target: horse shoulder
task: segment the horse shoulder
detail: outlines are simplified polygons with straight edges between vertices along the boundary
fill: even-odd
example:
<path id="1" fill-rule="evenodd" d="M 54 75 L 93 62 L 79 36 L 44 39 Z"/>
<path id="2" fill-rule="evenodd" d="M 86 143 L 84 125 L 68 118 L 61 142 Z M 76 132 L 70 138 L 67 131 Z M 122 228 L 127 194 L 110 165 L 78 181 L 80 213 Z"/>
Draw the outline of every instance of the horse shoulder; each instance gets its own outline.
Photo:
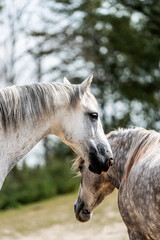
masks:
<path id="1" fill-rule="evenodd" d="M 147 158 L 146 156 L 141 158 L 138 162 L 133 164 L 132 168 L 128 177 L 127 182 L 124 176 L 121 183 L 119 191 L 118 201 L 120 213 L 127 227 L 133 231 L 131 232 L 139 232 L 143 234 L 145 231 L 148 235 L 153 236 L 153 239 L 158 239 L 155 237 L 160 236 L 160 220 L 159 222 L 160 216 L 160 160 L 158 155 L 151 160 L 151 155 Z M 129 238 L 132 239 L 139 239 L 137 238 Z"/>

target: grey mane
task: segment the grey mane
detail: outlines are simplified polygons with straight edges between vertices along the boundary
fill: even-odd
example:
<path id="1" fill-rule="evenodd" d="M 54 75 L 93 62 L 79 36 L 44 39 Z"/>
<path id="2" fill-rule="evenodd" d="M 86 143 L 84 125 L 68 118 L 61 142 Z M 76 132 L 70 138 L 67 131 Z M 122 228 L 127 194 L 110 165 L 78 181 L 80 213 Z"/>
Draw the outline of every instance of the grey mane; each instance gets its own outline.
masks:
<path id="1" fill-rule="evenodd" d="M 16 129 L 19 125 L 19 124 L 24 122 L 29 119 L 36 121 L 37 119 L 41 118 L 46 114 L 53 113 L 56 107 L 57 93 L 61 94 L 65 97 L 67 106 L 74 107 L 80 98 L 80 93 L 79 86 L 75 85 L 71 85 L 59 83 L 36 83 L 31 85 L 17 86 L 9 87 L 4 89 L 0 89 L 0 120 L 3 130 L 7 131 L 8 128 L 12 127 Z"/>
<path id="2" fill-rule="evenodd" d="M 117 154 L 121 151 L 121 147 L 124 146 L 126 147 L 123 149 L 124 159 L 126 155 L 127 157 L 128 155 L 128 165 L 126 171 L 126 181 L 127 181 L 129 174 L 134 163 L 137 163 L 140 159 L 146 152 L 151 150 L 155 147 L 159 146 L 160 142 L 160 134 L 153 130 L 147 130 L 143 128 L 139 127 L 131 127 L 133 128 L 123 129 L 119 129 L 115 131 L 110 132 L 107 136 L 109 142 L 112 141 L 116 143 L 112 146 L 112 151 L 116 151 L 117 149 Z M 117 141 L 113 140 L 115 139 L 119 141 Z"/>

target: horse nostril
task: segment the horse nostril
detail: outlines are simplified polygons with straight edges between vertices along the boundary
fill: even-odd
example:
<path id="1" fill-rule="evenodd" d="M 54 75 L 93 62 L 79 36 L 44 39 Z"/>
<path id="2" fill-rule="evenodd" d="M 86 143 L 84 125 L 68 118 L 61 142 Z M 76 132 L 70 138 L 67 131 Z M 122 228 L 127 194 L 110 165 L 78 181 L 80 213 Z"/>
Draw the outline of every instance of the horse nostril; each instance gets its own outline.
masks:
<path id="1" fill-rule="evenodd" d="M 113 158 L 109 158 L 109 166 L 112 166 L 113 162 Z"/>
<path id="2" fill-rule="evenodd" d="M 84 212 L 82 213 L 86 215 L 89 214 L 91 213 L 86 209 L 81 212 Z"/>

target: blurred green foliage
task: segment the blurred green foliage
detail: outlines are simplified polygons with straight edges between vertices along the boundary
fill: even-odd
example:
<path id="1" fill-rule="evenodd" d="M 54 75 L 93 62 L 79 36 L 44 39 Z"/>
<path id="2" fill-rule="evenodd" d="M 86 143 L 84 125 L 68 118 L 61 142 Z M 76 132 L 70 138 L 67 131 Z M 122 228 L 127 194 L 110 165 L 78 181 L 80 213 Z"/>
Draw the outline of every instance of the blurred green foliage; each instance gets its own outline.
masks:
<path id="1" fill-rule="evenodd" d="M 58 148 L 54 148 L 54 154 L 48 162 L 47 164 L 41 166 L 37 166 L 33 168 L 28 167 L 24 161 L 22 167 L 15 167 L 6 179 L 6 180 L 0 194 L 0 209 L 6 209 L 16 207 L 33 202 L 39 201 L 45 199 L 52 197 L 56 195 L 72 192 L 76 190 L 79 182 L 79 180 L 71 170 L 72 161 L 73 157 L 75 157 L 69 148 L 62 143 L 60 143 Z"/>

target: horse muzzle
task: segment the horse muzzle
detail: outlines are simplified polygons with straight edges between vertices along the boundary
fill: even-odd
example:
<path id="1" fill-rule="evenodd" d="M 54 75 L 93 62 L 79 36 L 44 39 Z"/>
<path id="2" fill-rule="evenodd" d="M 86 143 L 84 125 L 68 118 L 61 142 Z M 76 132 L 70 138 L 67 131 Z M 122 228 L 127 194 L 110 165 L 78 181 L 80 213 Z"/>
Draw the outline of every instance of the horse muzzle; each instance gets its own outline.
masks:
<path id="1" fill-rule="evenodd" d="M 88 169 L 94 173 L 101 174 L 103 172 L 107 172 L 108 170 L 112 165 L 112 161 L 113 159 L 111 150 L 109 150 L 102 144 L 98 144 L 96 148 L 92 146 L 91 148 L 90 146 L 89 160 L 90 164 Z"/>
<path id="2" fill-rule="evenodd" d="M 79 201 L 78 199 L 74 205 L 74 209 L 75 215 L 77 220 L 81 222 L 85 222 L 89 220 L 90 220 L 91 216 L 92 218 L 92 213 L 87 210 L 87 208 L 85 208 L 84 203 Z"/>

